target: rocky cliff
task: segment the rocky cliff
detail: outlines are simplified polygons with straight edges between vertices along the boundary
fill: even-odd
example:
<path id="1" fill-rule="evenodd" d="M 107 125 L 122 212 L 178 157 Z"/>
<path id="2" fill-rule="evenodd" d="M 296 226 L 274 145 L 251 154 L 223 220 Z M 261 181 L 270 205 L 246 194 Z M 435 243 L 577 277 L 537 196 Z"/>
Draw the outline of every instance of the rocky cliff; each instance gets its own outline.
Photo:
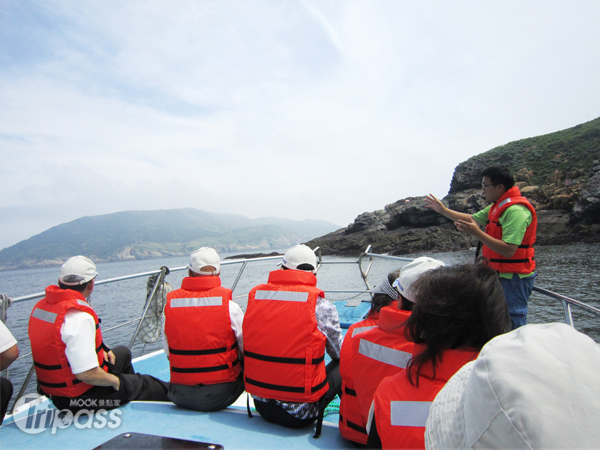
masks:
<path id="1" fill-rule="evenodd" d="M 480 187 L 482 170 L 491 165 L 504 164 L 512 170 L 521 192 L 529 199 L 536 209 L 538 216 L 537 244 L 566 244 L 576 242 L 600 242 L 600 118 L 576 127 L 547 135 L 514 142 L 473 157 L 457 166 L 452 179 L 449 193 L 442 201 L 452 209 L 471 214 L 487 206 Z M 401 199 L 388 205 L 384 209 L 361 214 L 347 227 L 308 242 L 311 247 L 320 246 L 325 254 L 357 255 L 370 244 L 374 252 L 396 255 L 412 253 L 464 250 L 477 245 L 477 241 L 465 234 L 458 232 L 451 221 L 425 207 L 424 196 Z"/>

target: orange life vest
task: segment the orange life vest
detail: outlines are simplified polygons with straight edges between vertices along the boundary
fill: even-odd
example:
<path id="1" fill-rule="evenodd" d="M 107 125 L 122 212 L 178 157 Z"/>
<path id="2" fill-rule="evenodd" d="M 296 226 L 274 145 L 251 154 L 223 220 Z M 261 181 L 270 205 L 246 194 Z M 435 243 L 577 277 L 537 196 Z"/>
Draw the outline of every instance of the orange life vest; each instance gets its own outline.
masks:
<path id="1" fill-rule="evenodd" d="M 42 390 L 46 394 L 67 397 L 76 397 L 86 392 L 93 386 L 77 379 L 72 372 L 65 353 L 66 346 L 62 339 L 60 330 L 66 313 L 69 309 L 74 309 L 88 313 L 93 317 L 96 325 L 95 348 L 99 365 L 104 371 L 109 372 L 104 360 L 104 353 L 107 349 L 104 345 L 97 315 L 80 292 L 68 289 L 61 289 L 54 284 L 45 288 L 46 296 L 35 305 L 30 316 L 28 330 L 35 369 L 37 378 Z"/>
<path id="2" fill-rule="evenodd" d="M 324 293 L 316 287 L 316 278 L 312 273 L 293 270 L 277 270 L 270 273 L 268 283 L 256 287 L 250 290 L 248 304 L 243 323 L 245 368 L 244 373 L 246 389 L 249 393 L 260 397 L 292 402 L 316 402 L 326 393 L 328 387 L 324 362 L 326 337 L 318 330 L 315 314 L 317 298 L 324 297 Z"/>
<path id="3" fill-rule="evenodd" d="M 169 358 L 172 383 L 188 385 L 224 383 L 235 381 L 241 370 L 236 336 L 232 329 L 228 302 L 232 299 L 232 291 L 222 287 L 219 276 L 204 276 L 202 277 L 185 277 L 182 282 L 182 288 L 171 292 L 167 296 L 167 303 L 165 307 L 165 332 L 169 347 Z"/>
<path id="4" fill-rule="evenodd" d="M 354 386 L 355 385 L 354 378 L 352 371 L 353 347 L 357 340 L 357 335 L 365 332 L 375 327 L 380 313 L 375 313 L 367 318 L 350 326 L 345 336 L 340 353 L 340 375 L 342 379 L 342 392 L 339 409 L 339 429 L 342 437 L 351 441 L 366 444 L 368 435 L 363 423 Z"/>
<path id="5" fill-rule="evenodd" d="M 397 309 L 388 306 L 381 309 L 379 321 L 376 328 L 359 335 L 353 350 L 353 373 L 355 381 L 355 389 L 360 410 L 362 423 L 366 425 L 374 393 L 380 383 L 385 377 L 393 375 L 405 369 L 414 352 L 414 344 L 406 340 L 404 333 L 406 320 L 410 317 L 411 312 Z"/>
<path id="6" fill-rule="evenodd" d="M 381 382 L 374 395 L 374 409 L 377 431 L 384 449 L 425 449 L 424 433 L 430 407 L 436 396 L 450 378 L 463 366 L 477 357 L 478 351 L 456 349 L 443 352 L 441 359 L 435 366 L 435 378 L 433 374 L 433 367 L 430 363 L 422 367 L 418 382 L 418 387 L 411 384 L 408 379 L 407 371 L 402 371 L 395 375 L 386 378 Z M 422 351 L 424 346 L 416 345 L 415 352 Z"/>
<path id="7" fill-rule="evenodd" d="M 510 189 L 492 205 L 488 213 L 488 219 L 486 225 L 485 232 L 492 237 L 498 239 L 502 239 L 502 228 L 499 222 L 499 218 L 506 209 L 515 204 L 521 204 L 527 207 L 532 215 L 532 222 L 527 228 L 522 241 L 514 255 L 509 259 L 495 252 L 488 247 L 484 245 L 482 249 L 482 254 L 485 263 L 498 272 L 507 273 L 528 274 L 534 271 L 536 267 L 534 255 L 534 244 L 536 239 L 537 217 L 535 210 L 529 201 L 524 197 L 522 197 L 518 187 L 515 186 Z"/>

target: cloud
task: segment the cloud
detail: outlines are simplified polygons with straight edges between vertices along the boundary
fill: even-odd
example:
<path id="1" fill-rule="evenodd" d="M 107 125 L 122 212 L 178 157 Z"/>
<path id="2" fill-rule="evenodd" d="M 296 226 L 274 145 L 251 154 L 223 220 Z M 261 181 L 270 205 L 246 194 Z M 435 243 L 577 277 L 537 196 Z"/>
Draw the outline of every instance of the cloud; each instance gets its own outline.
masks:
<path id="1" fill-rule="evenodd" d="M 433 192 L 441 197 L 447 192 L 454 167 L 469 157 L 507 142 L 570 127 L 600 115 L 599 59 L 600 34 L 596 22 L 600 8 L 596 1 L 410 2 L 384 1 L 186 1 L 76 2 L 68 0 L 37 2 L 10 0 L 0 6 L 0 153 L 2 160 L 3 195 L 0 201 L 0 247 L 11 245 L 49 227 L 85 215 L 103 214 L 121 210 L 187 207 L 248 215 L 325 219 L 344 226 L 362 212 L 377 209 L 400 198 Z"/>

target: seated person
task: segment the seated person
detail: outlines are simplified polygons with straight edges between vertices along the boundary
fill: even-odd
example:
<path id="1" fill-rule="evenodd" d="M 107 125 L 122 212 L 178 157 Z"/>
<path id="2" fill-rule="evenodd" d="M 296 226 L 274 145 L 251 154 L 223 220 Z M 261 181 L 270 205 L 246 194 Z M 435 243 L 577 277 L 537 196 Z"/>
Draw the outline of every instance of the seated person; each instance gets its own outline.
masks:
<path id="1" fill-rule="evenodd" d="M 393 282 L 394 288 L 399 294 L 398 308 L 390 306 L 382 309 L 379 321 L 373 329 L 359 335 L 353 350 L 353 369 L 354 383 L 362 420 L 362 425 L 366 426 L 374 392 L 383 378 L 393 375 L 404 369 L 412 356 L 414 344 L 405 338 L 405 324 L 410 316 L 415 301 L 415 297 L 411 287 L 418 278 L 429 271 L 445 265 L 443 262 L 427 257 L 419 257 L 402 267 L 398 278 Z"/>
<path id="2" fill-rule="evenodd" d="M 340 373 L 342 381 L 341 399 L 339 410 L 339 428 L 341 436 L 359 446 L 366 444 L 368 436 L 363 424 L 354 386 L 354 378 L 352 374 L 353 356 L 353 347 L 359 333 L 363 333 L 375 327 L 379 319 L 380 309 L 398 301 L 398 291 L 391 285 L 398 277 L 399 272 L 396 271 L 385 277 L 381 284 L 370 291 L 373 295 L 371 302 L 372 306 L 365 319 L 355 323 L 350 326 L 344 338 L 340 354 Z"/>
<path id="3" fill-rule="evenodd" d="M 317 260 L 313 251 L 305 245 L 298 245 L 289 249 L 284 255 L 281 270 L 272 271 L 269 275 L 268 283 L 255 287 L 250 291 L 248 305 L 243 322 L 246 390 L 253 396 L 256 409 L 265 420 L 292 428 L 298 428 L 310 425 L 318 418 L 322 419 L 322 410 L 341 390 L 341 378 L 339 374 L 339 359 L 342 337 L 338 314 L 334 305 L 326 300 L 323 292 L 316 287 Z M 333 360 L 325 367 L 324 362 L 325 350 Z M 320 421 L 317 425 L 317 436 L 320 431 Z"/>
<path id="4" fill-rule="evenodd" d="M 19 352 L 16 340 L 2 321 L 0 321 L 0 372 L 5 370 L 19 357 Z M 13 387 L 11 382 L 6 378 L 0 376 L 0 424 L 2 424 L 5 415 L 13 392 Z"/>
<path id="5" fill-rule="evenodd" d="M 434 400 L 426 426 L 425 439 L 427 449 L 517 448 L 538 449 L 554 448 L 585 449 L 598 448 L 600 441 L 600 386 L 597 379 L 600 369 L 600 347 L 588 336 L 563 323 L 527 325 L 493 339 L 483 347 L 477 359 L 467 364 L 452 377 Z"/>
<path id="6" fill-rule="evenodd" d="M 369 431 L 368 448 L 421 449 L 425 448 L 424 436 L 425 426 L 431 403 L 437 394 L 452 375 L 468 362 L 475 359 L 483 345 L 493 338 L 510 330 L 511 322 L 502 287 L 495 271 L 486 266 L 469 264 L 457 266 L 440 267 L 423 274 L 411 287 L 415 300 L 415 305 L 406 325 L 406 337 L 415 344 L 413 356 L 405 370 L 384 379 L 376 390 L 367 427 Z"/>
<path id="7" fill-rule="evenodd" d="M 243 314 L 239 306 L 232 301 L 232 290 L 221 287 L 220 274 L 220 259 L 215 249 L 203 247 L 191 254 L 188 266 L 188 276 L 182 280 L 182 288 L 168 293 L 165 314 L 164 350 L 169 357 L 171 376 L 168 398 L 180 407 L 206 412 L 221 410 L 234 403 L 244 390 L 241 357 L 243 347 L 242 330 Z"/>
<path id="8" fill-rule="evenodd" d="M 97 275 L 95 263 L 83 256 L 76 256 L 68 259 L 61 268 L 58 284 L 46 287 L 46 296 L 37 303 L 33 309 L 29 321 L 29 335 L 36 374 L 40 393 L 48 396 L 57 409 L 67 409 L 76 412 L 82 409 L 90 410 L 111 409 L 121 406 L 132 400 L 167 401 L 168 384 L 154 377 L 135 373 L 131 361 L 131 352 L 127 347 L 119 346 L 111 350 L 104 344 L 99 319 L 88 302 L 94 287 L 94 281 Z"/>

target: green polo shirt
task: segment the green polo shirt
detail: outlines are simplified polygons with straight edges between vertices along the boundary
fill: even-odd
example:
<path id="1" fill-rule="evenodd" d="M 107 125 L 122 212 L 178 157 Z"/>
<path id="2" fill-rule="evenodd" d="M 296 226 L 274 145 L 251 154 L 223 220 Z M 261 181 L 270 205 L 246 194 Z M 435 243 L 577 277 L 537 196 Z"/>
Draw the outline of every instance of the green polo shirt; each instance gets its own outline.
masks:
<path id="1" fill-rule="evenodd" d="M 498 220 L 502 228 L 502 240 L 509 244 L 520 245 L 525 234 L 527 227 L 532 223 L 532 214 L 526 206 L 520 204 L 516 204 L 509 207 L 502 213 Z M 472 216 L 475 221 L 480 225 L 485 225 L 487 221 L 489 211 L 493 205 L 490 205 Z M 499 273 L 500 278 L 512 278 L 513 273 Z M 532 275 L 534 272 L 527 274 L 518 274 L 521 279 Z"/>

